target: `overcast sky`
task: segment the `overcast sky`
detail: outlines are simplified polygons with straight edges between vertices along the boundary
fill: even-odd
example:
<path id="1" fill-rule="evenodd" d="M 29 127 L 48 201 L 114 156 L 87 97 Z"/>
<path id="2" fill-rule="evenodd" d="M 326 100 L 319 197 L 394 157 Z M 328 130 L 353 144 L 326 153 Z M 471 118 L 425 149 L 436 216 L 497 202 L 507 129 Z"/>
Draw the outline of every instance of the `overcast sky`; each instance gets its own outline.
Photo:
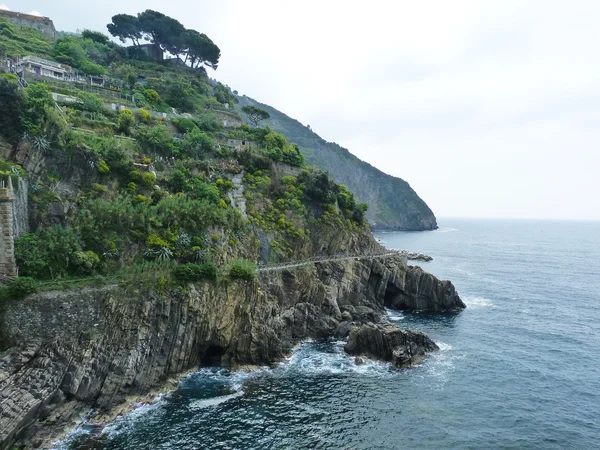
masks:
<path id="1" fill-rule="evenodd" d="M 13 10 L 36 11 L 53 19 L 58 30 L 97 29 L 106 32 L 105 26 L 114 14 L 156 9 L 207 35 L 221 48 L 222 56 L 218 71 L 209 74 L 241 93 L 273 106 L 310 127 L 327 140 L 336 142 L 387 173 L 406 179 L 439 217 L 499 217 L 600 219 L 600 25 L 600 2 L 593 0 L 403 1 L 264 0 L 172 1 L 105 0 L 96 2 L 68 0 L 0 0 Z"/>

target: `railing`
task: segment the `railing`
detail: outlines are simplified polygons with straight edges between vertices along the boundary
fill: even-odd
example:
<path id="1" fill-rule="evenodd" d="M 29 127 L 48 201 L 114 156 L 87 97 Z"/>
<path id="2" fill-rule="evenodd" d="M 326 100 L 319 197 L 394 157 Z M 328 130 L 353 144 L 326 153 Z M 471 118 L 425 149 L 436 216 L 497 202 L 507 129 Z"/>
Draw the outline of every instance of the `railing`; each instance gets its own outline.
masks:
<path id="1" fill-rule="evenodd" d="M 34 56 L 26 56 L 22 58 L 21 58 L 20 62 L 32 62 L 45 65 L 51 67 L 57 68 L 63 70 L 64 70 L 68 68 L 57 62 L 48 60 Z"/>
<path id="2" fill-rule="evenodd" d="M 262 266 L 257 269 L 258 272 L 276 271 L 286 269 L 295 268 L 318 263 L 333 262 L 348 260 L 368 260 L 391 257 L 401 257 L 404 263 L 408 262 L 406 258 L 407 253 L 404 251 L 389 251 L 389 252 L 373 254 L 366 254 L 348 255 L 336 257 L 327 257 L 323 256 L 299 261 L 293 261 Z"/>

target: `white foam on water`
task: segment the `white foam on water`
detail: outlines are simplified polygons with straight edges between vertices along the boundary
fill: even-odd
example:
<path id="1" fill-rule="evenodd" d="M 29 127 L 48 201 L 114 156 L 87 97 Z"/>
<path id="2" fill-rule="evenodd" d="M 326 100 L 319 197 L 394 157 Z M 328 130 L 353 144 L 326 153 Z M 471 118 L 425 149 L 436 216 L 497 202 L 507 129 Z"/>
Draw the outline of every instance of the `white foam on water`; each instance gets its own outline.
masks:
<path id="1" fill-rule="evenodd" d="M 447 344 L 443 342 L 436 342 L 437 346 L 438 344 L 439 350 L 440 352 L 444 352 L 452 350 L 454 348 L 449 344 Z"/>
<path id="2" fill-rule="evenodd" d="M 438 383 L 436 387 L 443 389 L 444 385 L 450 380 L 450 374 L 455 370 L 454 361 L 461 357 L 453 351 L 452 345 L 442 342 L 436 342 L 439 348 L 439 351 L 430 353 L 425 360 L 423 365 L 429 377 L 430 377 Z"/>
<path id="3" fill-rule="evenodd" d="M 141 404 L 131 411 L 123 415 L 118 417 L 103 428 L 100 434 L 105 436 L 114 437 L 127 432 L 137 423 L 141 421 L 146 416 L 162 409 L 165 405 L 170 394 L 159 395 L 152 403 L 145 403 Z"/>
<path id="4" fill-rule="evenodd" d="M 385 308 L 386 315 L 389 320 L 394 322 L 398 321 L 406 319 L 405 318 L 405 317 L 401 312 Z"/>
<path id="5" fill-rule="evenodd" d="M 92 430 L 88 428 L 80 427 L 76 429 L 70 434 L 65 438 L 52 444 L 51 450 L 68 450 L 71 444 L 75 441 L 84 436 L 89 436 L 92 434 Z"/>
<path id="6" fill-rule="evenodd" d="M 324 344 L 316 344 L 311 342 L 305 343 L 285 361 L 278 366 L 273 372 L 273 376 L 285 376 L 294 375 L 313 376 L 336 375 L 348 373 L 354 373 L 369 376 L 384 376 L 389 374 L 391 365 L 388 363 L 370 360 L 365 358 L 363 364 L 355 364 L 355 357 L 346 354 L 343 348 L 346 342 L 340 341 L 329 344 L 333 347 L 329 347 Z"/>
<path id="7" fill-rule="evenodd" d="M 438 228 L 437 230 L 433 230 L 434 232 L 441 233 L 455 232 L 459 230 L 455 228 L 442 227 L 444 228 Z"/>
<path id="8" fill-rule="evenodd" d="M 231 394 L 217 397 L 205 399 L 201 399 L 190 402 L 189 407 L 192 409 L 201 409 L 216 406 L 236 398 L 242 397 L 245 393 L 243 389 L 241 389 Z"/>
<path id="9" fill-rule="evenodd" d="M 496 308 L 496 305 L 489 299 L 482 297 L 463 297 L 463 301 L 467 306 L 467 308 L 475 309 L 492 308 Z"/>

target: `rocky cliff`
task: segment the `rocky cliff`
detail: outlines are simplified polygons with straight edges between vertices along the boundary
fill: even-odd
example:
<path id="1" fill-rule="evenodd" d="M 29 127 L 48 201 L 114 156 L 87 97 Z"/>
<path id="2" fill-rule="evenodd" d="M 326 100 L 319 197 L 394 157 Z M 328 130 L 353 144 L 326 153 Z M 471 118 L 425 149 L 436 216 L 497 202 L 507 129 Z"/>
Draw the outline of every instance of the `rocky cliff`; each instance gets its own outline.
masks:
<path id="1" fill-rule="evenodd" d="M 247 105 L 257 106 L 267 111 L 271 117 L 264 123 L 276 131 L 282 133 L 291 140 L 299 145 L 307 163 L 314 165 L 328 171 L 335 180 L 346 185 L 360 200 L 368 204 L 367 217 L 374 230 L 397 230 L 416 231 L 438 229 L 434 213 L 405 180 L 386 174 L 355 156 L 335 143 L 327 142 L 304 125 L 272 107 L 258 102 L 246 96 L 239 97 L 240 108 Z"/>
<path id="2" fill-rule="evenodd" d="M 289 353 L 297 343 L 308 338 L 347 337 L 355 326 L 368 323 L 386 323 L 383 307 L 401 295 L 407 298 L 419 297 L 411 304 L 434 310 L 464 308 L 451 284 L 431 277 L 424 283 L 422 271 L 404 265 L 399 259 L 390 258 L 383 263 L 375 259 L 322 263 L 289 271 L 263 272 L 254 282 L 235 282 L 222 286 L 215 283 L 188 284 L 185 288 L 161 294 L 152 289 L 117 285 L 100 288 L 34 294 L 19 302 L 11 302 L 6 306 L 1 325 L 5 343 L 15 345 L 0 361 L 0 448 L 4 449 L 17 440 L 31 447 L 40 447 L 49 442 L 66 426 L 72 426 L 84 407 L 94 405 L 103 410 L 114 408 L 128 395 L 147 392 L 165 381 L 168 377 L 205 364 L 221 364 L 234 368 L 274 363 Z M 415 342 L 407 340 L 407 351 L 415 351 Z"/>

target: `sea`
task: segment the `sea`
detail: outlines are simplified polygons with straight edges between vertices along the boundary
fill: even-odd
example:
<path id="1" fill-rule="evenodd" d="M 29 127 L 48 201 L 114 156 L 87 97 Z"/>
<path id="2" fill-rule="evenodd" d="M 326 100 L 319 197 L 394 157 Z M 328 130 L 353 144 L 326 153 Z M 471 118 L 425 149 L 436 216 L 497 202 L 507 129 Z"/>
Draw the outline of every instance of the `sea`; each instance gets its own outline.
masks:
<path id="1" fill-rule="evenodd" d="M 442 279 L 451 279 L 468 308 L 456 313 L 433 314 L 387 311 L 388 319 L 400 327 L 426 332 L 441 348 L 427 357 L 419 366 L 402 370 L 392 369 L 389 364 L 371 361 L 361 366 L 343 352 L 343 341 L 313 341 L 301 343 L 288 359 L 276 367 L 250 372 L 232 372 L 218 368 L 203 368 L 183 379 L 176 391 L 117 419 L 98 433 L 83 425 L 55 449 L 476 449 L 600 449 L 600 222 L 505 220 L 440 219 L 440 230 L 429 232 L 394 232 L 377 234 L 386 247 L 424 253 L 433 256 L 433 262 L 416 263 Z"/>

